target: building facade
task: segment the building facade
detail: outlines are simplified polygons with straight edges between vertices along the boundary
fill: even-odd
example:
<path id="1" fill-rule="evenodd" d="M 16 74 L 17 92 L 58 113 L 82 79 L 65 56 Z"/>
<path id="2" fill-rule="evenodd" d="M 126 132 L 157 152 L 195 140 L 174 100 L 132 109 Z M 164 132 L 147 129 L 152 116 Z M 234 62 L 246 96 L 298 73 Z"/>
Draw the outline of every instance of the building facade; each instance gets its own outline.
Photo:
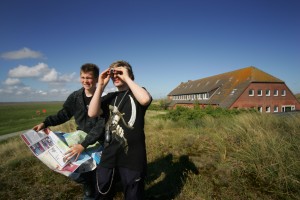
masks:
<path id="1" fill-rule="evenodd" d="M 174 108 L 177 106 L 193 107 L 196 105 L 203 107 L 210 105 L 211 106 L 232 109 L 249 108 L 256 109 L 261 112 L 269 113 L 286 112 L 300 110 L 300 104 L 294 95 L 283 81 L 252 66 L 245 68 L 205 78 L 193 81 L 183 82 L 168 94 L 168 99 L 171 101 L 170 108 Z"/>

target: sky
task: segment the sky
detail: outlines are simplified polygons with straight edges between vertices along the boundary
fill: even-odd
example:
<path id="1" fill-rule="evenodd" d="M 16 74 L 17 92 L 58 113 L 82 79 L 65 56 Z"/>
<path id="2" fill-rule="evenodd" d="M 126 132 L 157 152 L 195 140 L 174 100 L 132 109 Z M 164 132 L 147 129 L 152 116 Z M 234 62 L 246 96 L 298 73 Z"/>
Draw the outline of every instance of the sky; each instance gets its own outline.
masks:
<path id="1" fill-rule="evenodd" d="M 199 79 L 251 66 L 255 67 L 284 81 L 293 93 L 300 93 L 300 0 L 108 0 L 0 0 L 0 102 L 57 101 L 64 101 L 70 93 L 82 87 L 79 80 L 81 66 L 85 63 L 93 63 L 99 66 L 102 72 L 113 62 L 117 60 L 126 60 L 132 65 L 136 82 L 147 89 L 154 99 L 166 98 L 168 94 L 182 82 Z M 111 82 L 107 87 L 107 92 L 115 90 Z"/>

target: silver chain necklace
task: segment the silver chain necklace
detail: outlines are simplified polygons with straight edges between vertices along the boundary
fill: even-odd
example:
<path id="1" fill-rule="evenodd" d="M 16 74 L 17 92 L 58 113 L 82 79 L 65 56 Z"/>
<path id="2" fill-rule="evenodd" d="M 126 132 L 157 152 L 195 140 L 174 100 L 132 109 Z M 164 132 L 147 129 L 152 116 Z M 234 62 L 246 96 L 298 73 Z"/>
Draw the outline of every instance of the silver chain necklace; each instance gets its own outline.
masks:
<path id="1" fill-rule="evenodd" d="M 127 94 L 129 90 L 127 90 L 120 101 L 117 107 L 119 110 L 119 107 L 123 100 Z M 118 97 L 118 95 L 117 95 L 114 102 L 114 108 Z"/>

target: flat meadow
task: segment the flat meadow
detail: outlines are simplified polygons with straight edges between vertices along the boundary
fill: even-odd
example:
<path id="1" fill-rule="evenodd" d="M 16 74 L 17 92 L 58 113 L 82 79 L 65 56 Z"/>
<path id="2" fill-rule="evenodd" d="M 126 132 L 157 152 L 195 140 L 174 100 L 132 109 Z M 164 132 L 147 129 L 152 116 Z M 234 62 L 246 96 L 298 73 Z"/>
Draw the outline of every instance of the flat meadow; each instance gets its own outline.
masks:
<path id="1" fill-rule="evenodd" d="M 296 113 L 281 115 L 263 114 L 255 112 L 240 112 L 209 108 L 204 110 L 181 108 L 171 111 L 153 109 L 147 110 L 145 127 L 148 162 L 148 174 L 146 180 L 146 199 L 170 200 L 175 199 L 179 200 L 226 199 L 230 200 L 245 199 L 300 199 L 300 115 Z M 82 199 L 82 190 L 81 186 L 71 181 L 66 177 L 50 170 L 37 159 L 33 155 L 18 136 L 0 142 L 0 155 L 2 159 L 0 166 L 0 196 L 9 199 Z M 69 132 L 75 129 L 74 120 L 65 124 L 55 127 L 51 127 L 52 131 L 58 130 Z M 122 199 L 122 193 L 117 190 L 116 199 Z M 21 127 L 28 130 L 33 125 Z M 35 106 L 32 110 L 37 110 Z M 38 121 L 42 121 L 43 116 Z"/>
<path id="2" fill-rule="evenodd" d="M 0 103 L 0 135 L 26 130 L 31 128 L 35 125 L 43 121 L 45 116 L 53 114 L 57 112 L 62 106 L 64 102 L 26 102 L 22 103 Z"/>

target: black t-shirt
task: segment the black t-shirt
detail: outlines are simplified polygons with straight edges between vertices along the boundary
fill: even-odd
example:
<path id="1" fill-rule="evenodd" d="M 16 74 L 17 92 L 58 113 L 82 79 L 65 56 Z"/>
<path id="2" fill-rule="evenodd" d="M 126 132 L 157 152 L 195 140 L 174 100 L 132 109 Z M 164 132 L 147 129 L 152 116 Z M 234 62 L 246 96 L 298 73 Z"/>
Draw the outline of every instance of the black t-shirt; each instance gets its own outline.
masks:
<path id="1" fill-rule="evenodd" d="M 114 126 L 112 126 L 113 133 L 112 134 L 113 138 L 110 144 L 105 147 L 102 154 L 100 165 L 107 168 L 123 167 L 142 172 L 145 172 L 145 168 L 147 163 L 146 154 L 146 150 L 144 128 L 144 117 L 148 106 L 143 106 L 138 103 L 130 91 L 121 91 L 107 94 L 106 96 L 102 97 L 101 107 L 107 122 L 108 119 L 108 123 L 117 124 Z M 113 111 L 114 106 L 118 108 L 119 113 L 117 118 L 113 118 L 115 120 L 112 120 Z"/>
<path id="2" fill-rule="evenodd" d="M 88 111 L 89 105 L 93 96 L 88 97 L 84 91 L 83 98 L 84 96 L 84 103 Z"/>

